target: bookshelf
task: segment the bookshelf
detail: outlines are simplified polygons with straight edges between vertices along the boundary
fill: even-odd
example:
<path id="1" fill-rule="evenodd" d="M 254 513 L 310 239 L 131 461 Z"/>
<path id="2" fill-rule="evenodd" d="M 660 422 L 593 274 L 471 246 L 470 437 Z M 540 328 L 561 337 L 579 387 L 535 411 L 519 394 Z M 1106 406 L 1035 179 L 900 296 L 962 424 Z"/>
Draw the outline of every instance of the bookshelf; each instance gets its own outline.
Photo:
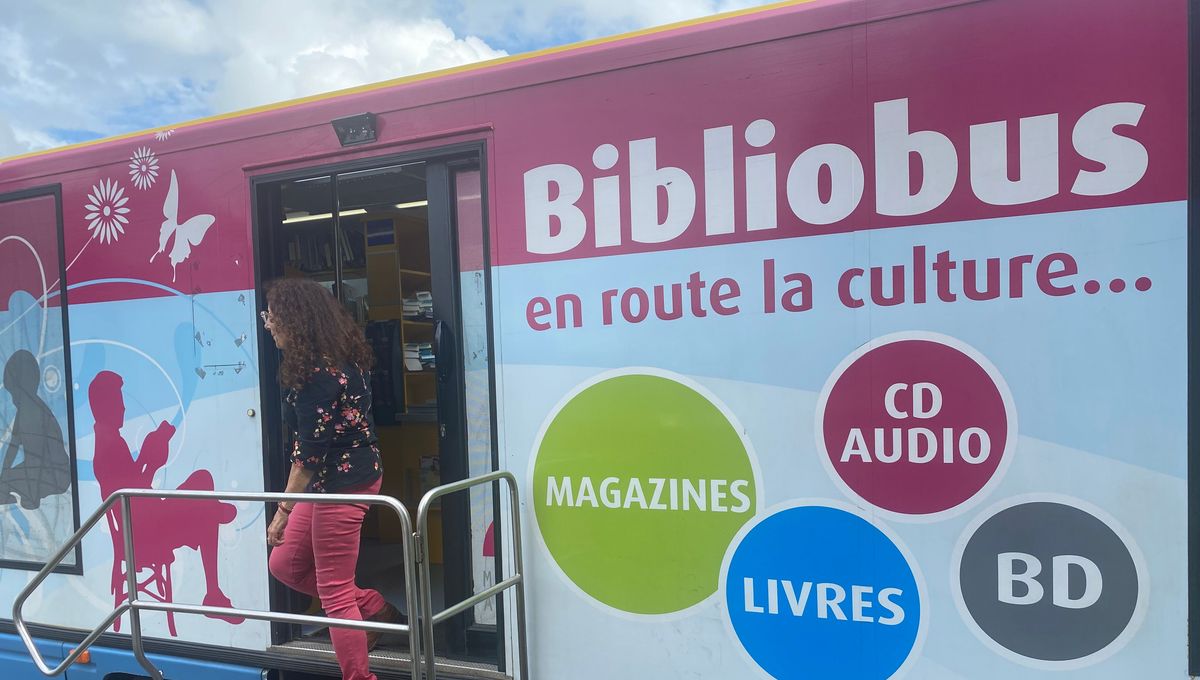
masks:
<path id="1" fill-rule="evenodd" d="M 358 234 L 364 241 L 366 305 L 371 323 L 386 323 L 396 325 L 395 342 L 389 351 L 401 350 L 399 375 L 403 384 L 397 410 L 391 415 L 393 420 L 426 412 L 436 416 L 436 381 L 432 379 L 436 366 L 433 350 L 434 328 L 427 236 L 424 223 L 397 217 L 365 219 Z"/>
<path id="2" fill-rule="evenodd" d="M 285 269 L 319 280 L 333 280 L 336 272 L 335 262 L 340 252 L 343 277 L 347 277 L 347 272 L 366 272 L 366 246 L 360 225 L 348 220 L 343 220 L 342 227 L 335 235 L 329 220 L 323 220 L 289 226 L 285 239 Z M 341 241 L 335 246 L 335 238 Z"/>
<path id="3" fill-rule="evenodd" d="M 381 493 L 398 497 L 408 508 L 415 508 L 424 492 L 440 483 L 440 462 L 437 403 L 436 358 L 433 353 L 434 325 L 427 221 L 398 214 L 371 214 L 360 217 L 347 232 L 352 253 L 362 252 L 362 269 L 357 272 L 361 299 L 346 301 L 349 307 L 364 310 L 360 319 L 372 344 L 377 363 L 372 389 L 376 396 L 375 416 L 385 472 Z M 376 512 L 375 529 L 383 540 L 399 540 L 402 530 L 394 513 Z M 431 530 L 431 561 L 441 562 L 440 527 Z M 343 280 L 349 292 L 356 285 L 343 265 Z M 440 525 L 440 512 L 434 511 L 430 522 Z"/>

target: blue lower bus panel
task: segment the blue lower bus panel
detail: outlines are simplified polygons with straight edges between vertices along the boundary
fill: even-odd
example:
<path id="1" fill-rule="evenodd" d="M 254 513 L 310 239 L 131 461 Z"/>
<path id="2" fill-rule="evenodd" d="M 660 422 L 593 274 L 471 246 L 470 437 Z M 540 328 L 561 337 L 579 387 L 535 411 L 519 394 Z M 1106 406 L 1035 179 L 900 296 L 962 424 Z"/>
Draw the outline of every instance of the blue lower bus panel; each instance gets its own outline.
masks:
<path id="1" fill-rule="evenodd" d="M 15 635 L 0 634 L 0 676 L 6 680 L 37 680 L 46 678 L 37 668 L 20 638 Z M 57 665 L 63 658 L 63 643 L 58 641 L 36 640 L 37 649 L 47 664 Z"/>
<path id="2" fill-rule="evenodd" d="M 206 661 L 152 654 L 150 658 L 167 680 L 261 680 L 263 669 Z M 105 680 L 111 676 L 115 678 L 144 678 L 147 674 L 129 651 L 96 646 L 91 648 L 90 663 L 71 665 L 62 677 L 72 680 Z M 37 680 L 46 678 L 37 668 L 19 637 L 8 634 L 0 634 L 0 677 L 4 680 Z M 37 647 L 47 664 L 58 665 L 72 648 L 72 644 L 55 641 L 36 640 Z"/>

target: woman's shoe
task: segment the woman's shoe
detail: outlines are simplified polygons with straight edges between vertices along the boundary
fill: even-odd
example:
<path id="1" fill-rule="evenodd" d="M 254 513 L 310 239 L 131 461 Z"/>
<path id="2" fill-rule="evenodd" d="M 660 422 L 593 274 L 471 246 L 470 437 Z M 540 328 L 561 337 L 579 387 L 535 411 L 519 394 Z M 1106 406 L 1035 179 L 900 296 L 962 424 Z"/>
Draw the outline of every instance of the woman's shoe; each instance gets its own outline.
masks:
<path id="1" fill-rule="evenodd" d="M 380 611 L 368 618 L 369 621 L 381 623 L 400 623 L 402 618 L 400 612 L 393 606 L 389 603 L 385 603 L 384 607 Z M 384 633 L 379 631 L 366 631 L 368 652 L 374 649 L 378 644 Z"/>

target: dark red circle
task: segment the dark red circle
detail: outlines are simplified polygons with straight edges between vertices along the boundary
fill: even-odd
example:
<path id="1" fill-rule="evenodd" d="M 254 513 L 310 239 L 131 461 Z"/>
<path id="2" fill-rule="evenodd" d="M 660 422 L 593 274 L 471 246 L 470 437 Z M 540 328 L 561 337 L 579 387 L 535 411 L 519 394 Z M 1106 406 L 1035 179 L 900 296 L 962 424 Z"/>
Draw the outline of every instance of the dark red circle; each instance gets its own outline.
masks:
<path id="1" fill-rule="evenodd" d="M 952 509 L 976 495 L 993 478 L 1005 453 L 1009 417 L 999 388 L 984 368 L 963 351 L 932 340 L 912 339 L 893 342 L 871 349 L 851 363 L 830 388 L 823 413 L 822 435 L 826 453 L 835 473 L 860 498 L 884 510 L 907 515 L 924 515 Z M 884 400 L 891 385 L 932 383 L 941 390 L 941 410 L 930 417 L 914 417 L 913 388 L 895 393 L 895 408 L 907 412 L 909 416 L 898 419 L 889 414 Z M 906 453 L 894 462 L 881 462 L 877 453 L 894 454 L 892 429 L 901 430 L 901 442 L 906 447 L 910 430 L 921 427 L 937 435 L 937 454 L 929 462 L 913 462 Z M 981 462 L 969 463 L 956 453 L 949 463 L 944 461 L 944 428 L 952 428 L 951 440 L 957 445 L 962 432 L 973 426 L 985 430 L 990 441 L 990 454 Z M 858 448 L 853 430 L 858 429 L 870 450 L 867 460 L 852 451 Z M 875 428 L 883 428 L 883 450 L 877 448 Z M 927 440 L 921 438 L 918 453 L 929 453 Z"/>
<path id="2" fill-rule="evenodd" d="M 1109 285 L 1110 290 L 1114 293 L 1120 293 L 1124 291 L 1126 287 L 1126 283 L 1123 279 L 1117 278 L 1111 281 Z"/>
<path id="3" fill-rule="evenodd" d="M 1090 280 L 1085 283 L 1083 287 L 1086 293 L 1090 294 L 1094 294 L 1098 293 L 1101 287 L 1100 283 L 1095 280 Z"/>
<path id="4" fill-rule="evenodd" d="M 1152 286 L 1152 282 L 1150 278 L 1144 276 L 1139 278 L 1135 282 L 1135 288 L 1139 291 L 1144 292 L 1149 290 Z"/>

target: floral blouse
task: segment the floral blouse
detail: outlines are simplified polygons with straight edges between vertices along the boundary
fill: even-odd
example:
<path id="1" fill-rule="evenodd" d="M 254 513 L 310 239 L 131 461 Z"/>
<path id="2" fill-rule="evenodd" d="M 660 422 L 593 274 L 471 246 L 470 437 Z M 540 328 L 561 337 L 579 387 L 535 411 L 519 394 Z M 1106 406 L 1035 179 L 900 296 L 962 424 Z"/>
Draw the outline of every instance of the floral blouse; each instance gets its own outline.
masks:
<path id="1" fill-rule="evenodd" d="M 371 410 L 372 404 L 369 372 L 360 370 L 355 364 L 340 368 L 317 368 L 301 388 L 290 390 L 286 397 L 289 427 L 293 438 L 291 463 L 315 472 L 307 490 L 314 492 L 335 492 L 372 483 L 383 473 Z"/>

